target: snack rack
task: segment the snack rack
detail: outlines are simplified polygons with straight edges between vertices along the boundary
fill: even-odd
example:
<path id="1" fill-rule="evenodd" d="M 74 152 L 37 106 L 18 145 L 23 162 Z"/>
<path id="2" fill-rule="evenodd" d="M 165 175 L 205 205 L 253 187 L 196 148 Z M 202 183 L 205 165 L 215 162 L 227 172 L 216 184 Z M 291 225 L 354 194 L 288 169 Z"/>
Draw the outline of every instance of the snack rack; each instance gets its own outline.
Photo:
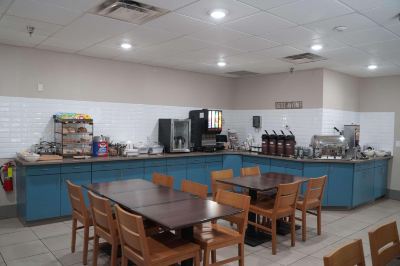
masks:
<path id="1" fill-rule="evenodd" d="M 68 118 L 57 115 L 53 115 L 54 123 L 54 135 L 56 146 L 56 153 L 64 157 L 83 156 L 88 156 L 92 155 L 93 135 L 93 119 L 89 118 Z"/>

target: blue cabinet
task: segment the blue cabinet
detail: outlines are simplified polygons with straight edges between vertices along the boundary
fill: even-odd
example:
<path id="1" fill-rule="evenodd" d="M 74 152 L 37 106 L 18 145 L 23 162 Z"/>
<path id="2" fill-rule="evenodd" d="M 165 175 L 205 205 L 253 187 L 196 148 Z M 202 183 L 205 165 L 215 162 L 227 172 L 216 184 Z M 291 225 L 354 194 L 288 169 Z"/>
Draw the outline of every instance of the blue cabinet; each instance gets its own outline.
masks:
<path id="1" fill-rule="evenodd" d="M 98 171 L 92 172 L 92 183 L 109 182 L 110 182 L 122 179 L 121 178 L 121 171 L 120 169 L 117 169 L 113 170 L 108 170 Z"/>
<path id="2" fill-rule="evenodd" d="M 179 190 L 181 189 L 181 181 L 187 178 L 187 171 L 186 158 L 182 158 L 178 159 L 168 159 L 167 162 L 167 174 L 174 177 L 174 189 Z"/>
<path id="3" fill-rule="evenodd" d="M 68 180 L 77 185 L 81 185 L 90 184 L 91 182 L 91 172 L 80 172 L 76 173 L 62 173 L 61 176 L 61 185 L 60 200 L 61 208 L 60 206 L 61 216 L 71 215 L 71 210 L 70 200 L 68 194 L 68 190 L 66 182 Z M 85 199 L 86 206 L 88 206 L 89 202 L 88 200 L 87 193 L 84 189 L 83 192 Z"/>
<path id="4" fill-rule="evenodd" d="M 135 179 L 144 179 L 144 168 L 142 167 L 138 168 L 126 169 L 122 169 L 121 174 L 121 176 L 122 180 Z"/>
<path id="5" fill-rule="evenodd" d="M 187 179 L 191 181 L 203 184 L 207 184 L 209 177 L 207 175 L 206 166 L 205 162 L 199 163 L 192 163 L 187 165 Z M 209 192 L 210 190 L 212 188 L 209 188 Z"/>
<path id="6" fill-rule="evenodd" d="M 249 156 L 243 156 L 243 167 L 252 167 L 257 166 L 260 168 L 260 172 L 263 173 L 271 172 L 270 171 L 270 160 L 266 158 L 262 158 Z"/>
<path id="7" fill-rule="evenodd" d="M 374 200 L 374 168 L 367 168 L 369 169 L 365 169 L 358 171 L 356 171 L 354 175 L 354 180 L 353 201 L 353 207 L 356 206 L 366 203 L 370 202 L 370 201 Z"/>
<path id="8" fill-rule="evenodd" d="M 353 186 L 353 176 L 354 168 L 353 164 L 347 164 L 333 163 L 329 164 L 328 187 L 327 185 L 328 202 L 327 206 L 344 207 L 350 208 L 352 206 Z"/>
<path id="9" fill-rule="evenodd" d="M 309 178 L 315 178 L 320 177 L 325 175 L 328 176 L 323 194 L 323 206 L 327 206 L 328 204 L 328 193 L 327 189 L 329 182 L 329 165 L 325 163 L 305 163 L 304 165 L 303 172 L 303 176 Z M 304 193 L 306 189 L 307 183 L 306 181 L 302 186 L 302 193 Z"/>
<path id="10" fill-rule="evenodd" d="M 206 176 L 205 181 L 207 182 L 203 183 L 208 186 L 208 192 L 211 193 L 211 172 L 213 171 L 217 171 L 223 169 L 223 160 L 222 156 L 208 156 L 206 159 Z"/>
<path id="11" fill-rule="evenodd" d="M 223 168 L 226 169 L 232 169 L 234 174 L 234 176 L 240 176 L 240 170 L 242 167 L 242 156 L 240 155 L 224 155 L 223 158 Z"/>
<path id="12" fill-rule="evenodd" d="M 374 198 L 376 199 L 382 197 L 386 195 L 387 189 L 387 162 L 386 160 L 384 161 L 380 161 L 376 163 L 374 170 Z"/>
<path id="13" fill-rule="evenodd" d="M 162 173 L 163 174 L 167 174 L 166 164 L 166 160 L 164 159 L 148 159 L 150 160 L 145 160 L 144 167 L 145 165 L 145 171 L 144 176 L 146 180 L 150 181 L 152 180 L 152 176 L 154 172 Z"/>

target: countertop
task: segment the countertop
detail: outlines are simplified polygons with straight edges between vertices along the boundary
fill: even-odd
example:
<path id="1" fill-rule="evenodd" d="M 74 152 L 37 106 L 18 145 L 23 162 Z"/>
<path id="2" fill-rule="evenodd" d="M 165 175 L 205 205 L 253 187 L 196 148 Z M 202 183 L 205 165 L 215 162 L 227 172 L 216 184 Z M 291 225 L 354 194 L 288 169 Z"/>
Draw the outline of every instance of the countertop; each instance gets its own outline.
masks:
<path id="1" fill-rule="evenodd" d="M 136 157 L 121 157 L 117 156 L 113 157 L 94 157 L 87 159 L 76 159 L 68 158 L 60 160 L 48 161 L 44 161 L 28 162 L 19 158 L 15 158 L 14 160 L 18 165 L 27 166 L 36 166 L 40 165 L 61 164 L 86 163 L 106 162 L 119 161 L 139 160 L 144 159 L 159 159 L 178 158 L 183 157 L 202 156 L 225 155 L 236 155 L 251 156 L 263 158 L 275 159 L 291 161 L 295 162 L 320 163 L 350 163 L 352 164 L 361 163 L 378 160 L 382 160 L 391 159 L 393 156 L 382 157 L 378 157 L 370 159 L 360 160 L 332 159 L 299 159 L 287 157 L 264 155 L 253 152 L 239 151 L 219 151 L 215 152 L 201 152 L 179 153 L 167 153 L 159 155 L 140 155 Z"/>

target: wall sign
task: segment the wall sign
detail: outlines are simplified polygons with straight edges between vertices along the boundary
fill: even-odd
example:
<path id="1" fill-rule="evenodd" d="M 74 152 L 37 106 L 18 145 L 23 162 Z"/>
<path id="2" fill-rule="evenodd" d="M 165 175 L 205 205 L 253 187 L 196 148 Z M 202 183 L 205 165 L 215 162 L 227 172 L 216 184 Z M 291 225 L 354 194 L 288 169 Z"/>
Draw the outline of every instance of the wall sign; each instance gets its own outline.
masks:
<path id="1" fill-rule="evenodd" d="M 303 104 L 302 101 L 291 101 L 289 102 L 275 102 L 275 109 L 301 109 L 303 108 Z"/>

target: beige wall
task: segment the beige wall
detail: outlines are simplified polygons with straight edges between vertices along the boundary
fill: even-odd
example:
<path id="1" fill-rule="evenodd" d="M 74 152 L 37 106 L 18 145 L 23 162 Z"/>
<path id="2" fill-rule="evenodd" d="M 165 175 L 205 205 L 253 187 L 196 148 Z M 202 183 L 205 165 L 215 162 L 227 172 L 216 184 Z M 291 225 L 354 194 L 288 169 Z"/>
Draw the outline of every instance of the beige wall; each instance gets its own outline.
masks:
<path id="1" fill-rule="evenodd" d="M 0 45 L 0 96 L 12 96 L 46 98 L 134 103 L 200 107 L 231 108 L 232 101 L 231 96 L 231 90 L 235 81 L 232 79 L 197 73 L 123 62 L 95 58 L 13 46 Z M 37 82 L 43 83 L 45 88 L 44 92 L 37 92 Z"/>
<path id="2" fill-rule="evenodd" d="M 275 102 L 280 101 L 303 101 L 303 108 L 321 108 L 323 105 L 323 69 L 314 69 L 316 70 L 298 71 L 291 73 L 282 73 L 243 78 L 237 80 L 234 96 L 233 103 L 234 108 L 239 109 L 275 109 Z"/>
<path id="3" fill-rule="evenodd" d="M 389 77 L 366 78 L 360 80 L 360 111 L 377 112 L 395 112 L 395 140 L 400 140 L 400 76 L 387 76 Z M 389 185 L 390 189 L 400 191 L 400 147 L 394 147 L 394 156 L 391 177 Z"/>
<path id="4" fill-rule="evenodd" d="M 323 108 L 351 111 L 359 111 L 359 85 L 360 79 L 349 75 L 325 69 L 323 71 Z"/>

